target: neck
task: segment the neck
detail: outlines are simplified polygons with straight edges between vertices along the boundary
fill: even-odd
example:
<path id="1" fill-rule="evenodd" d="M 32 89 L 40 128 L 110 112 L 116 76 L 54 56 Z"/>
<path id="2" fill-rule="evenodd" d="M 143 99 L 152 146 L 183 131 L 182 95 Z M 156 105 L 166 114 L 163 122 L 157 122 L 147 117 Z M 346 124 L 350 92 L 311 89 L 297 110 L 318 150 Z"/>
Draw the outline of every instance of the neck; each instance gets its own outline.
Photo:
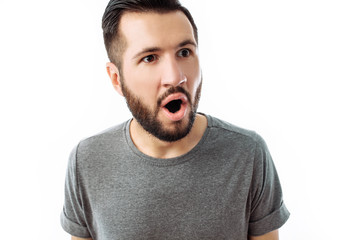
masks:
<path id="1" fill-rule="evenodd" d="M 171 142 L 163 141 L 157 138 L 150 134 L 145 130 L 142 127 L 134 118 L 130 125 L 130 134 L 133 141 L 135 145 L 140 151 L 149 156 L 156 158 L 172 158 L 180 156 L 188 152 L 198 144 L 202 137 L 206 129 L 207 125 L 207 120 L 205 116 L 197 114 L 192 128 L 188 135 L 181 139 L 177 141 Z"/>

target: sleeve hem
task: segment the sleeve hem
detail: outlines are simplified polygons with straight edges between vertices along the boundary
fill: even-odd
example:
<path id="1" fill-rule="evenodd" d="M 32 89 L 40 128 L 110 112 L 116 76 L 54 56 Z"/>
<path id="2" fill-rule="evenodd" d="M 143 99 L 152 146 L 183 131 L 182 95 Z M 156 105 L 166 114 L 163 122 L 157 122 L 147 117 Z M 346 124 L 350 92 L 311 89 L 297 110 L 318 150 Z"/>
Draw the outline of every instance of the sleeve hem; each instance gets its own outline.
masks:
<path id="1" fill-rule="evenodd" d="M 85 238 L 91 238 L 87 228 L 78 224 L 67 218 L 64 212 L 62 212 L 61 215 L 61 225 L 64 230 L 71 235 L 76 237 Z"/>
<path id="2" fill-rule="evenodd" d="M 286 204 L 282 204 L 280 208 L 269 215 L 255 222 L 250 222 L 249 225 L 249 229 L 248 234 L 252 236 L 260 236 L 280 228 L 282 226 L 283 226 L 288 219 L 290 215 L 290 214 L 285 205 Z"/>

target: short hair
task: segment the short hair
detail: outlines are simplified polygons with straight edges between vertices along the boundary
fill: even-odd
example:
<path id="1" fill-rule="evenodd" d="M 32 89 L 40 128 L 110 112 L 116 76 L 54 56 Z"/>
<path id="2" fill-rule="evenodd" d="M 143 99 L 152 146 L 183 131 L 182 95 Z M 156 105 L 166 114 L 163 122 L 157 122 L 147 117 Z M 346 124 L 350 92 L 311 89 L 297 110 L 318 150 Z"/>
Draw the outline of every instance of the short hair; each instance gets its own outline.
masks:
<path id="1" fill-rule="evenodd" d="M 120 59 L 117 59 L 122 53 L 125 47 L 126 43 L 122 38 L 121 33 L 119 33 L 119 27 L 121 16 L 126 12 L 145 12 L 166 13 L 175 11 L 179 11 L 183 12 L 190 22 L 192 26 L 195 39 L 198 44 L 198 37 L 197 28 L 192 16 L 188 10 L 182 6 L 179 0 L 110 0 L 105 10 L 102 20 L 102 25 L 104 41 L 106 50 L 110 61 L 114 63 L 118 67 L 120 72 L 121 64 Z"/>

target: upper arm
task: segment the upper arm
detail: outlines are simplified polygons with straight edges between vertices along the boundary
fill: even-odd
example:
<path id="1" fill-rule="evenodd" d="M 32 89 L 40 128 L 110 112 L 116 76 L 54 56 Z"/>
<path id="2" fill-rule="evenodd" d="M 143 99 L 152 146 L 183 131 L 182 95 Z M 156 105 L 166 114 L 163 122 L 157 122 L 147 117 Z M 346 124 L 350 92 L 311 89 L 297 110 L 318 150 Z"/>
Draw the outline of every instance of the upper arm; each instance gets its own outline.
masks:
<path id="1" fill-rule="evenodd" d="M 71 236 L 71 240 L 92 240 L 92 238 L 82 238 Z"/>
<path id="2" fill-rule="evenodd" d="M 259 236 L 249 236 L 248 239 L 251 240 L 279 240 L 279 235 L 278 230 L 277 230 L 270 232 L 266 234 Z"/>
<path id="3" fill-rule="evenodd" d="M 80 184 L 78 181 L 78 168 L 77 158 L 78 144 L 72 151 L 69 157 L 66 175 L 65 182 L 65 196 L 63 210 L 61 214 L 61 224 L 64 230 L 72 236 L 70 240 L 91 240 L 91 238 L 83 237 L 84 238 L 74 237 L 77 236 L 91 236 L 88 230 L 87 221 L 84 207 L 83 202 L 83 196 L 80 189 Z"/>
<path id="4" fill-rule="evenodd" d="M 254 153 L 253 163 L 254 165 L 252 182 L 250 186 L 250 215 L 248 233 L 249 235 L 260 236 L 256 238 L 248 238 L 252 240 L 256 240 L 279 239 L 275 232 L 270 234 L 270 232 L 275 229 L 279 229 L 287 220 L 290 214 L 283 201 L 280 181 L 273 160 L 265 142 L 259 135 L 258 138 Z M 263 236 L 260 235 L 269 232 Z"/>

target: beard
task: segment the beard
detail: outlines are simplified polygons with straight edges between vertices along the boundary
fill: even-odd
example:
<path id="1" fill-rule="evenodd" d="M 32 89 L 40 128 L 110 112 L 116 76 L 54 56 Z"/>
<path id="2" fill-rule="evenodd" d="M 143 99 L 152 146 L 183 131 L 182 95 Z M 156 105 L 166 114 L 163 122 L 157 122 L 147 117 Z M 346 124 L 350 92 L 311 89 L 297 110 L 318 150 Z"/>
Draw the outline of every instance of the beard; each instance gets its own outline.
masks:
<path id="1" fill-rule="evenodd" d="M 181 139 L 188 135 L 191 130 L 196 117 L 196 114 L 201 93 L 202 79 L 196 91 L 195 97 L 193 103 L 190 93 L 183 88 L 179 86 L 175 87 L 170 87 L 157 101 L 155 110 L 152 110 L 151 108 L 144 104 L 144 102 L 133 93 L 129 89 L 124 82 L 124 79 L 121 75 L 121 85 L 122 91 L 127 103 L 129 109 L 133 116 L 142 127 L 149 133 L 155 137 L 163 141 L 169 142 L 173 142 Z M 169 129 L 165 128 L 164 124 L 158 119 L 158 114 L 161 109 L 161 103 L 165 98 L 174 93 L 182 93 L 186 95 L 189 102 L 190 110 L 187 119 L 183 119 L 179 121 L 173 123 L 173 128 Z"/>

